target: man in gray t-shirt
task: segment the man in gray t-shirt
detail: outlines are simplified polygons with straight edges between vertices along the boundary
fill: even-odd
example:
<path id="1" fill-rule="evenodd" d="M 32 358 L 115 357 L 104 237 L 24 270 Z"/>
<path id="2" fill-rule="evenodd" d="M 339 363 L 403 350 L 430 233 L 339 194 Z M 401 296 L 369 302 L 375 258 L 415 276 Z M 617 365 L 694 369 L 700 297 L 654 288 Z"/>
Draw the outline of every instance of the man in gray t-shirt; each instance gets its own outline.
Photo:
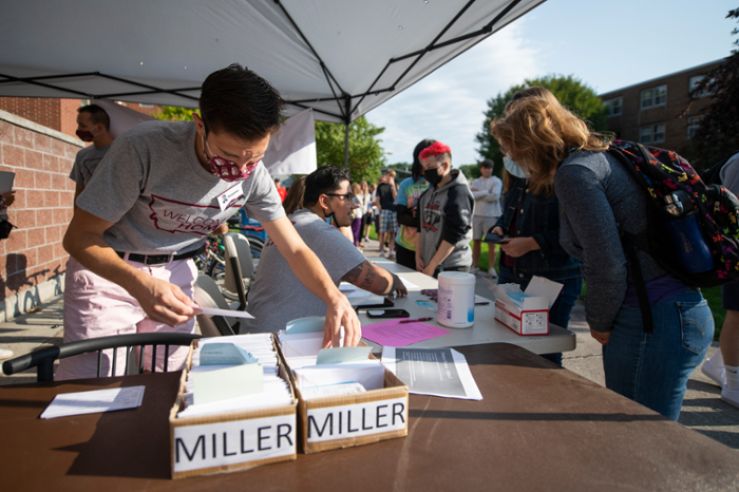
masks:
<path id="1" fill-rule="evenodd" d="M 393 274 L 368 262 L 354 245 L 342 235 L 338 228 L 350 225 L 352 220 L 352 211 L 355 207 L 348 177 L 343 171 L 333 167 L 324 167 L 313 172 L 305 179 L 304 208 L 296 211 L 290 218 L 298 233 L 308 246 L 321 260 L 335 284 L 343 280 L 380 295 L 395 293 L 404 297 L 407 292 L 401 281 Z M 320 315 L 326 310 L 325 303 L 303 286 L 290 269 L 287 261 L 270 241 L 262 253 L 256 278 L 249 293 L 249 311 L 256 318 L 247 322 L 247 331 L 275 332 L 285 328 L 286 322 L 300 317 Z M 331 220 L 332 224 L 327 223 L 326 219 Z"/>
<path id="2" fill-rule="evenodd" d="M 193 115 L 194 122 L 165 123 L 156 121 L 143 123 L 116 139 L 76 201 L 74 215 L 64 239 L 64 247 L 85 269 L 67 272 L 70 287 L 65 293 L 65 341 L 125 333 L 160 331 L 193 332 L 196 309 L 190 296 L 197 272 L 191 259 L 202 247 L 205 237 L 245 205 L 250 215 L 261 221 L 274 244 L 288 260 L 296 276 L 327 304 L 324 345 L 338 345 L 343 326 L 345 345 L 357 345 L 362 331 L 355 312 L 311 250 L 306 246 L 284 214 L 278 194 L 261 160 L 269 144 L 271 132 L 279 125 L 281 101 L 279 95 L 266 81 L 252 72 L 235 64 L 210 74 L 201 87 L 200 109 L 202 116 Z M 66 358 L 60 367 L 61 378 L 95 376 L 95 362 L 88 357 L 74 361 Z M 181 367 L 185 354 L 179 349 L 170 357 L 169 368 Z M 109 371 L 110 360 L 105 359 L 101 372 Z"/>
<path id="3" fill-rule="evenodd" d="M 78 152 L 72 169 L 69 176 L 76 184 L 75 199 L 79 195 L 91 178 L 93 173 L 109 148 L 113 141 L 113 137 L 110 131 L 110 118 L 106 111 L 95 103 L 78 108 L 76 135 L 84 142 L 93 142 L 90 146 L 84 148 Z"/>

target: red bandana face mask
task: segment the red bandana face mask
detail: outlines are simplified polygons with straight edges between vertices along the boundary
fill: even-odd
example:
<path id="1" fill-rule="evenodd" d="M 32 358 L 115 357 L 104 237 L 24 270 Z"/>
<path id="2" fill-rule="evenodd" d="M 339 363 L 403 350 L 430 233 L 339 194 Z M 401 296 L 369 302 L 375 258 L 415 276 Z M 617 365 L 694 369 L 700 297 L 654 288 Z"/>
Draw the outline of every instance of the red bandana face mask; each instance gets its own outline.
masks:
<path id="1" fill-rule="evenodd" d="M 258 165 L 259 161 L 249 165 L 242 171 L 240 166 L 233 161 L 229 160 L 217 155 L 209 156 L 210 152 L 208 148 L 207 142 L 204 137 L 205 154 L 208 159 L 208 163 L 210 172 L 225 181 L 233 182 L 247 179 Z"/>

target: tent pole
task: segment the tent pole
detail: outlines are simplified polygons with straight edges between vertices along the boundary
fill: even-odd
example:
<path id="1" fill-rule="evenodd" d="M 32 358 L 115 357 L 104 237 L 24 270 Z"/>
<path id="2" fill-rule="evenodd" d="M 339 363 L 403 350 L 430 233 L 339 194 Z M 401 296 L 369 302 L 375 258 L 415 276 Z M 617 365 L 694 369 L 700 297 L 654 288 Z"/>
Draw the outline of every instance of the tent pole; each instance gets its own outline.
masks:
<path id="1" fill-rule="evenodd" d="M 344 135 L 344 151 L 343 168 L 349 171 L 349 143 L 350 123 L 345 122 L 344 127 L 345 130 Z"/>
<path id="2" fill-rule="evenodd" d="M 347 94 L 344 98 L 345 109 L 344 120 L 345 129 L 344 140 L 344 157 L 343 168 L 349 172 L 349 142 L 351 119 L 351 97 Z"/>

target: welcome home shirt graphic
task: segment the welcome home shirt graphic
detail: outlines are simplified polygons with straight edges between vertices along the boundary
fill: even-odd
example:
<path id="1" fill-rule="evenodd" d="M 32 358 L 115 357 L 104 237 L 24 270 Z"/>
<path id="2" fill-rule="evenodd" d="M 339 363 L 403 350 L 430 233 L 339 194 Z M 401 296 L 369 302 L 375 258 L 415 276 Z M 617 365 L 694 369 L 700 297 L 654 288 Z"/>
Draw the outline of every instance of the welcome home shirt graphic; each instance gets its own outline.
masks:
<path id="1" fill-rule="evenodd" d="M 213 205 L 205 205 L 166 198 L 162 196 L 152 194 L 149 206 L 151 212 L 150 217 L 156 229 L 172 233 L 185 233 L 206 236 L 227 220 L 237 210 L 245 203 L 244 196 L 241 192 L 237 198 L 232 199 L 228 205 L 221 207 Z"/>

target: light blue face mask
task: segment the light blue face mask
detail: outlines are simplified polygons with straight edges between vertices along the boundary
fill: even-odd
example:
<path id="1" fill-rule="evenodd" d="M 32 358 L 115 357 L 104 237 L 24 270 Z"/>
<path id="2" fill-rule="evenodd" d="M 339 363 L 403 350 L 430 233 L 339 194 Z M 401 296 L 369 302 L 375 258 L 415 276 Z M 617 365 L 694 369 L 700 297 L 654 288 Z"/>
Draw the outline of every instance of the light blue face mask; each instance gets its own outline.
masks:
<path id="1" fill-rule="evenodd" d="M 527 174 L 519 165 L 508 156 L 504 155 L 503 160 L 504 166 L 507 171 L 516 178 L 525 179 L 527 178 Z"/>

